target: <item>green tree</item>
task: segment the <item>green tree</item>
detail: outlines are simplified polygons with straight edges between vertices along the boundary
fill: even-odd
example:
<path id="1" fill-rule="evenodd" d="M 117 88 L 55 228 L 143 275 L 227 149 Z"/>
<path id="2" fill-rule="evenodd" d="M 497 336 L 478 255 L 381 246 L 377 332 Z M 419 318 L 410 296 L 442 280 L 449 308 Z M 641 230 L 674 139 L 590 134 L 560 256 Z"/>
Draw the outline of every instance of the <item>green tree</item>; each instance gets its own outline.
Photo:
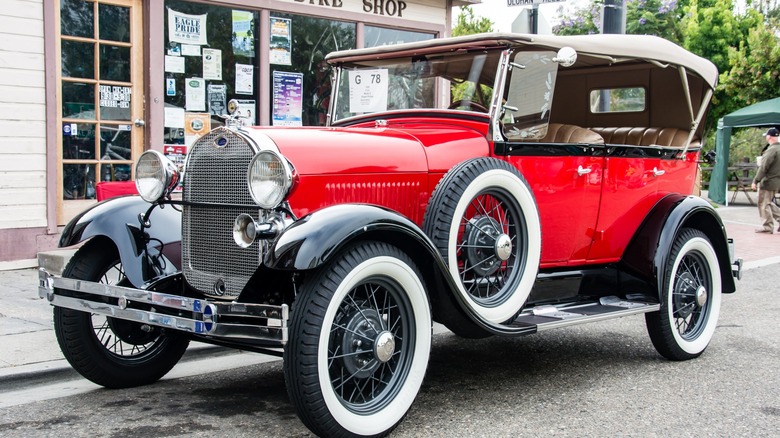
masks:
<path id="1" fill-rule="evenodd" d="M 679 44 L 682 40 L 680 21 L 684 12 L 684 7 L 687 2 L 679 2 L 676 0 L 627 0 L 625 4 L 626 10 L 626 34 L 638 34 L 659 36 Z"/>
<path id="2" fill-rule="evenodd" d="M 733 0 L 691 0 L 690 4 L 686 9 L 686 18 L 683 24 L 683 44 L 685 48 L 713 62 L 721 73 L 730 70 L 729 57 L 729 48 L 734 47 L 739 47 L 741 42 L 747 38 L 749 30 L 758 26 L 763 26 L 763 19 L 761 13 L 754 9 L 749 9 L 742 15 L 734 14 Z"/>
<path id="3" fill-rule="evenodd" d="M 475 34 L 479 33 L 492 32 L 494 23 L 487 18 L 475 16 L 473 9 L 469 6 L 461 6 L 459 15 L 458 15 L 456 23 L 451 32 L 452 36 L 459 36 Z"/>
<path id="4" fill-rule="evenodd" d="M 760 25 L 750 30 L 746 40 L 741 43 L 738 49 L 730 48 L 728 55 L 730 69 L 721 73 L 718 89 L 719 103 L 712 117 L 716 119 L 738 109 L 761 101 L 780 96 L 780 40 L 777 35 L 780 35 L 780 28 L 776 21 L 766 26 Z"/>
<path id="5" fill-rule="evenodd" d="M 576 7 L 572 10 L 566 10 L 563 6 L 559 7 L 557 11 L 561 18 L 559 24 L 553 27 L 553 33 L 557 35 L 575 35 L 596 34 L 600 32 L 601 24 L 600 19 L 601 17 L 600 12 L 603 6 L 603 0 L 593 0 L 591 3 L 583 6 Z"/>

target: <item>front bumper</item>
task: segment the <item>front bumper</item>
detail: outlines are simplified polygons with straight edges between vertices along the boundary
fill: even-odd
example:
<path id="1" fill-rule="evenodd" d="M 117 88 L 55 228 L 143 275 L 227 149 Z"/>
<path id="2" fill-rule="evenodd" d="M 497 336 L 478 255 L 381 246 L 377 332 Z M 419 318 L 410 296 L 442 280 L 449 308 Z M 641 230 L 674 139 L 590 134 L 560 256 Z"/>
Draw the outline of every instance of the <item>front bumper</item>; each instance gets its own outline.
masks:
<path id="1" fill-rule="evenodd" d="M 77 310 L 214 338 L 229 342 L 231 339 L 244 341 L 274 341 L 283 346 L 288 340 L 289 307 L 285 304 L 280 306 L 232 302 L 216 302 L 133 288 L 99 283 L 56 276 L 41 268 L 39 272 L 39 296 L 46 299 L 54 306 Z M 63 294 L 62 290 L 71 291 L 76 294 Z"/>

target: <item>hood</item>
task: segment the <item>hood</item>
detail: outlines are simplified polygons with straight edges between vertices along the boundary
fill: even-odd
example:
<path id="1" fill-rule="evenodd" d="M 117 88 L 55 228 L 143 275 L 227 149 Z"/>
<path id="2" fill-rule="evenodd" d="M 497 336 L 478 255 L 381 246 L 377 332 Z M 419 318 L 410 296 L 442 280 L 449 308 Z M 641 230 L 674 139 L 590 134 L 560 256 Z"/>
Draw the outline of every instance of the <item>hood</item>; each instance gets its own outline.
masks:
<path id="1" fill-rule="evenodd" d="M 299 175 L 341 174 L 353 174 L 399 172 L 427 172 L 428 168 L 425 153 L 421 144 L 415 137 L 405 132 L 389 128 L 321 128 L 317 127 L 287 128 L 272 128 L 264 127 L 261 131 L 275 143 L 279 150 L 294 166 Z"/>

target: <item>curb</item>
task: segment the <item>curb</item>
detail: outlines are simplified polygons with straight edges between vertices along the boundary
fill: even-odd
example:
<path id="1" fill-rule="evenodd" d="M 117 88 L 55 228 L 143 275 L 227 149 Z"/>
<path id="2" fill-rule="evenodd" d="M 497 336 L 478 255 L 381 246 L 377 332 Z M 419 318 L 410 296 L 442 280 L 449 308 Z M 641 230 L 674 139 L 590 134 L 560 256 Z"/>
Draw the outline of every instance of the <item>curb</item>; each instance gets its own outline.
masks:
<path id="1" fill-rule="evenodd" d="M 37 386 L 49 383 L 53 381 L 62 381 L 82 379 L 79 373 L 64 359 L 0 368 L 0 394 L 32 386 Z M 237 349 L 200 343 L 193 343 L 186 351 L 179 363 L 189 362 L 203 359 L 207 357 L 219 357 L 232 355 L 243 351 Z"/>

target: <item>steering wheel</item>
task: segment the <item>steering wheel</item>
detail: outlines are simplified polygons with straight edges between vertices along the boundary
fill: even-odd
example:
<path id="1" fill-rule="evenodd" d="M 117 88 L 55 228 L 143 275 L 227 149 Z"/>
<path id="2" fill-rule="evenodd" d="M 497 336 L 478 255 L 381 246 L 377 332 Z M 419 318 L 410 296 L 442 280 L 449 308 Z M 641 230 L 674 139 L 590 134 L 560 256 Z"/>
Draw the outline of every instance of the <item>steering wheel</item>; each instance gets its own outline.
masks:
<path id="1" fill-rule="evenodd" d="M 488 113 L 488 108 L 476 102 L 469 100 L 464 99 L 460 99 L 453 102 L 449 105 L 448 109 L 454 109 L 463 108 L 469 110 L 473 110 L 485 113 Z"/>

